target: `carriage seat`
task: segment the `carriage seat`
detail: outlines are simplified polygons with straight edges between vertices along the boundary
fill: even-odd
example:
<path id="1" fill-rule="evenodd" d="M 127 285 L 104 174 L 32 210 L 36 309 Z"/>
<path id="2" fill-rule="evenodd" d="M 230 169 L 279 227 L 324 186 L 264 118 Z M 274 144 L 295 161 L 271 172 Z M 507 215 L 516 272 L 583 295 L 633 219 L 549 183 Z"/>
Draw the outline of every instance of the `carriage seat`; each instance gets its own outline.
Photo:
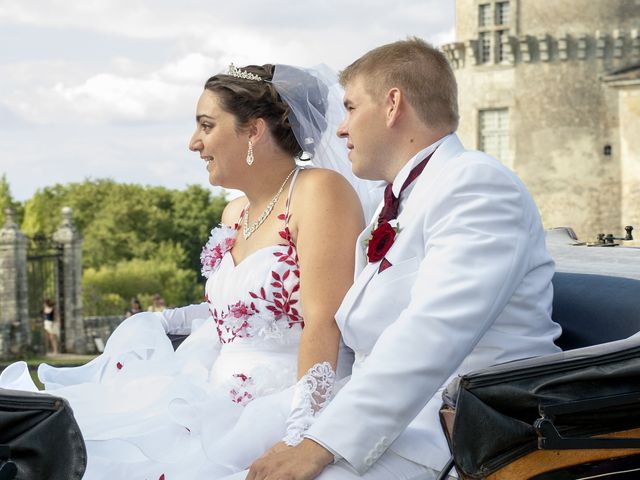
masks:
<path id="1" fill-rule="evenodd" d="M 605 343 L 626 338 L 640 331 L 640 280 L 629 278 L 604 275 L 580 273 L 556 272 L 553 278 L 554 296 L 552 318 L 562 326 L 562 334 L 556 343 L 562 350 L 567 350 Z"/>

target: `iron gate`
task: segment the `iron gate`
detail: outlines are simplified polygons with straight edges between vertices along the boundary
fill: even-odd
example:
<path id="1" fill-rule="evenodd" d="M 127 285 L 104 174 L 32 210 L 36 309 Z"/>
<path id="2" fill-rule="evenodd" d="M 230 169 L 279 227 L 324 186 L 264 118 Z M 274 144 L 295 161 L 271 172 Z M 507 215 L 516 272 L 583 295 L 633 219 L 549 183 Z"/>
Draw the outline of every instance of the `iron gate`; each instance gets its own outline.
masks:
<path id="1" fill-rule="evenodd" d="M 36 235 L 30 239 L 27 260 L 28 306 L 31 334 L 31 347 L 35 353 L 45 353 L 43 318 L 43 306 L 46 299 L 51 299 L 54 303 L 54 319 L 60 325 L 59 348 L 63 352 L 64 342 L 64 304 L 62 283 L 63 277 L 62 245 L 42 235 Z"/>

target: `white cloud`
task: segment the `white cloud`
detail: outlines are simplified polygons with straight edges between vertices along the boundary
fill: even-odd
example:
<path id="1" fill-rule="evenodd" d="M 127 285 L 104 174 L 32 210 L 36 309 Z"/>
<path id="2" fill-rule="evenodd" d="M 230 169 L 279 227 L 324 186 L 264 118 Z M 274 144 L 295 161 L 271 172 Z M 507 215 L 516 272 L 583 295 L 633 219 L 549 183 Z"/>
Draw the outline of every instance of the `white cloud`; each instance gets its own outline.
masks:
<path id="1" fill-rule="evenodd" d="M 204 55 L 200 53 L 191 53 L 182 58 L 164 65 L 157 75 L 171 82 L 193 84 L 203 84 L 206 77 L 211 75 L 212 71 L 220 63 L 215 59 Z"/>
<path id="2" fill-rule="evenodd" d="M 0 52 L 0 173 L 7 172 L 15 195 L 22 200 L 46 184 L 107 176 L 120 180 L 180 187 L 188 183 L 206 183 L 195 157 L 186 148 L 196 101 L 205 80 L 233 62 L 237 65 L 272 62 L 308 66 L 323 62 L 338 70 L 374 46 L 416 34 L 438 44 L 453 40 L 453 1 L 445 0 L 370 0 L 364 4 L 355 0 L 309 0 L 304 2 L 243 0 L 232 2 L 149 0 L 87 0 L 76 2 L 64 0 L 0 0 L 0 42 L 11 47 Z"/>
<path id="3" fill-rule="evenodd" d="M 137 76 L 122 75 L 117 73 L 99 73 L 91 76 L 81 83 L 74 83 L 72 78 L 58 79 L 53 84 L 46 86 L 36 86 L 33 90 L 21 88 L 2 102 L 10 109 L 33 123 L 42 124 L 76 121 L 80 118 L 87 122 L 94 123 L 145 121 L 167 121 L 183 115 L 187 106 L 190 111 L 204 79 L 216 61 L 201 54 L 194 53 L 162 66 L 157 70 Z M 126 61 L 118 58 L 117 70 L 127 73 L 128 66 Z M 28 68 L 21 78 L 31 78 Z"/>
<path id="4" fill-rule="evenodd" d="M 422 34 L 427 37 L 448 29 L 453 20 L 453 2 L 449 0 L 397 0 L 391 6 L 387 0 L 369 0 L 366 5 L 354 0 L 311 0 L 303 2 L 293 2 L 289 0 L 217 2 L 194 0 L 181 2 L 141 0 L 134 2 L 126 0 L 88 0 L 81 2 L 69 2 L 65 0 L 4 0 L 0 7 L 0 23 L 47 27 L 70 28 L 141 39 L 169 39 L 193 43 L 213 41 L 225 51 L 241 50 L 251 54 L 254 49 L 261 50 L 273 37 L 279 40 L 273 45 L 281 47 L 284 39 L 289 38 L 294 42 L 302 42 L 308 46 L 319 43 L 338 33 L 338 37 L 368 39 L 375 33 L 396 39 L 409 34 Z M 383 43 L 373 38 L 373 44 Z M 351 45 L 343 45 L 348 51 Z"/>
<path id="5" fill-rule="evenodd" d="M 386 0 L 369 1 L 365 10 L 358 2 L 319 1 L 303 2 L 221 2 L 189 1 L 180 3 L 161 1 L 94 0 L 82 2 L 66 2 L 62 0 L 4 0 L 0 7 L 0 23 L 97 31 L 110 35 L 138 38 L 170 38 L 176 40 L 176 52 L 162 64 L 141 64 L 121 54 L 114 56 L 105 64 L 94 63 L 87 47 L 86 62 L 72 62 L 59 59 L 12 63 L 0 67 L 0 85 L 7 94 L 0 101 L 5 107 L 29 121 L 44 123 L 73 121 L 78 118 L 94 123 L 168 120 L 184 111 L 185 103 L 192 103 L 199 88 L 207 77 L 220 71 L 231 62 L 238 64 L 276 62 L 308 66 L 323 62 L 337 69 L 342 68 L 361 53 L 379 44 L 416 33 L 416 28 L 430 33 L 432 41 L 447 40 L 452 26 L 444 24 L 451 12 L 442 8 L 448 0 L 401 0 L 390 9 Z"/>

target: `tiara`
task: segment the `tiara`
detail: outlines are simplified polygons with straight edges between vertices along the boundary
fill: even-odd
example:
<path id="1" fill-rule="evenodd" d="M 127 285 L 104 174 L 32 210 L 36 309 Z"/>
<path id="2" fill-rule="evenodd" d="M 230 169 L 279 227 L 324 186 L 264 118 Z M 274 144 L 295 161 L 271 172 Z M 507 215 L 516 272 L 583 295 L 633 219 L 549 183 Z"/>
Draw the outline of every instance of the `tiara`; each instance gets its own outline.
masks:
<path id="1" fill-rule="evenodd" d="M 243 79 L 257 81 L 263 81 L 263 78 L 257 75 L 242 69 L 240 69 L 233 65 L 231 62 L 228 68 L 227 75 Z"/>

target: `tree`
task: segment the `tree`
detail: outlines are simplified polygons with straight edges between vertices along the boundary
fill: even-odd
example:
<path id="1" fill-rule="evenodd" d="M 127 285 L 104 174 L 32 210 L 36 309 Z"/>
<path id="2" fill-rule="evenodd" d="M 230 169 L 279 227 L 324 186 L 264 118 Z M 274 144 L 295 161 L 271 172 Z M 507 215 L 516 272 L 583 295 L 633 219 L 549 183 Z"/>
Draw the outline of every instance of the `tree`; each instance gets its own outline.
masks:
<path id="1" fill-rule="evenodd" d="M 0 228 L 4 224 L 5 220 L 5 208 L 12 208 L 15 212 L 18 219 L 22 213 L 20 204 L 13 199 L 10 189 L 10 186 L 5 173 L 0 178 Z"/>
<path id="2" fill-rule="evenodd" d="M 66 206 L 73 208 L 74 223 L 84 237 L 84 266 L 93 268 L 135 258 L 147 259 L 152 257 L 159 243 L 168 241 L 180 244 L 187 254 L 181 267 L 194 270 L 198 268 L 200 251 L 208 236 L 209 230 L 220 221 L 222 211 L 227 202 L 224 195 L 214 196 L 206 189 L 199 186 L 191 186 L 183 191 L 171 190 L 161 187 L 143 187 L 138 185 L 118 184 L 110 180 L 87 181 L 80 183 L 73 183 L 65 186 L 57 185 L 38 191 L 26 204 L 22 230 L 29 236 L 40 234 L 49 236 L 59 227 L 61 207 Z"/>
<path id="3" fill-rule="evenodd" d="M 144 305 L 148 305 L 153 294 L 160 294 L 170 306 L 178 306 L 203 301 L 203 286 L 194 281 L 192 272 L 179 266 L 180 260 L 185 254 L 179 246 L 163 244 L 157 253 L 157 258 L 124 260 L 113 265 L 106 265 L 96 269 L 90 267 L 83 272 L 83 302 L 85 315 L 121 314 L 130 303 L 130 299 L 135 297 L 140 299 Z"/>
<path id="4" fill-rule="evenodd" d="M 176 305 L 200 300 L 202 292 L 199 255 L 212 227 L 219 223 L 226 202 L 225 195 L 213 196 L 209 190 L 199 186 L 189 186 L 184 191 L 172 190 L 162 187 L 148 187 L 132 184 L 118 184 L 111 180 L 87 180 L 81 183 L 57 185 L 40 190 L 26 203 L 22 229 L 29 237 L 38 234 L 50 236 L 60 225 L 62 206 L 72 207 L 74 223 L 83 236 L 83 256 L 85 299 L 85 309 L 89 312 L 94 305 L 101 313 L 121 313 L 120 306 L 132 296 L 162 294 L 166 300 Z M 156 274 L 158 281 L 151 279 Z M 113 275 L 113 282 L 107 279 Z"/>
<path id="5" fill-rule="evenodd" d="M 174 212 L 175 238 L 185 249 L 186 254 L 185 265 L 199 265 L 199 258 L 202 247 L 208 238 L 212 228 L 220 223 L 221 216 L 227 201 L 224 195 L 212 197 L 209 191 L 199 186 L 192 185 L 184 191 L 175 192 L 173 213 Z"/>
<path id="6" fill-rule="evenodd" d="M 4 202 L 8 201 L 12 202 L 13 200 L 11 196 L 9 184 L 5 173 L 4 172 L 0 178 L 0 205 L 4 206 Z"/>
<path id="7" fill-rule="evenodd" d="M 4 224 L 5 218 L 5 209 L 12 204 L 12 200 L 9 186 L 5 173 L 0 178 L 0 227 Z"/>

